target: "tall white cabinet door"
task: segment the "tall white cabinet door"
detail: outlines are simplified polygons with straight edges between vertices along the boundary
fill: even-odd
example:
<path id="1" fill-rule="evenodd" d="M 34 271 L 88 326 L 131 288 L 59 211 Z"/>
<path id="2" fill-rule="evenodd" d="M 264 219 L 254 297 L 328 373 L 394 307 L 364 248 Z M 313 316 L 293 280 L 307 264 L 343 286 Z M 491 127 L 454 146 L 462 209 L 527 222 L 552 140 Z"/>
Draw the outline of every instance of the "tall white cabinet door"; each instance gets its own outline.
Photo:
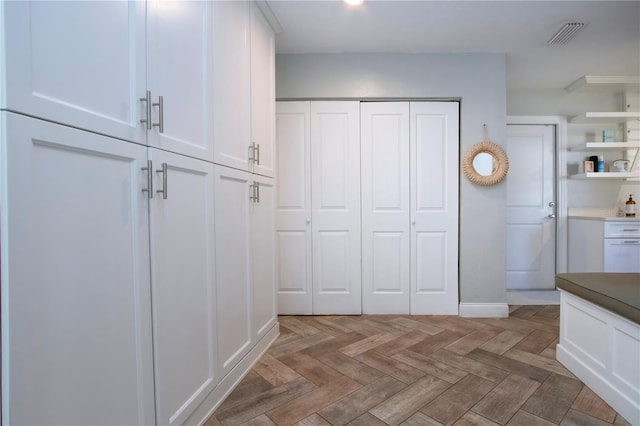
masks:
<path id="1" fill-rule="evenodd" d="M 212 1 L 214 12 L 214 65 L 213 71 L 215 100 L 214 105 L 214 162 L 223 165 L 243 170 L 250 170 L 249 155 L 249 147 L 251 143 L 251 108 L 250 27 L 250 4 L 245 1 Z"/>
<path id="2" fill-rule="evenodd" d="M 411 176 L 411 314 L 458 314 L 458 200 L 459 116 L 459 104 L 455 102 L 410 102 Z"/>
<path id="3" fill-rule="evenodd" d="M 153 368 L 149 279 L 148 204 L 142 189 L 146 186 L 145 173 L 139 169 L 146 164 L 146 147 L 5 112 L 0 114 L 0 127 L 2 131 L 2 278 L 2 424 L 117 425 L 154 424 Z"/>
<path id="4" fill-rule="evenodd" d="M 198 1 L 157 1 L 153 0 L 148 2 L 147 33 L 147 69 L 148 87 L 151 97 L 151 115 L 152 129 L 149 133 L 149 145 L 206 160 L 213 161 L 213 28 L 213 9 L 212 2 Z"/>
<path id="5" fill-rule="evenodd" d="M 410 244 L 409 149 L 409 102 L 364 102 L 361 106 L 362 228 L 362 287 L 363 312 L 369 314 L 410 313 L 409 253 Z"/>
<path id="6" fill-rule="evenodd" d="M 3 1 L 4 14 L 0 30 L 4 32 L 4 67 L 0 90 L 3 94 L 0 107 L 6 109 L 139 143 L 146 143 L 146 132 L 140 121 L 140 98 L 145 89 L 145 2 L 131 1 L 127 2 Z"/>
<path id="7" fill-rule="evenodd" d="M 216 334 L 215 325 L 216 319 L 214 255 L 214 215 L 213 164 L 192 158 L 154 149 L 149 149 L 149 157 L 152 162 L 153 185 L 154 195 L 150 200 L 151 242 L 151 262 L 156 408 L 158 424 L 181 424 L 217 384 L 216 367 Z"/>
<path id="8" fill-rule="evenodd" d="M 228 373 L 250 349 L 252 333 L 251 324 L 252 301 L 251 276 L 252 261 L 251 250 L 251 217 L 250 212 L 253 180 L 250 173 L 215 165 L 215 213 L 217 310 L 218 350 L 217 355 L 219 372 L 221 377 Z"/>
<path id="9" fill-rule="evenodd" d="M 276 273 L 278 314 L 313 314 L 312 267 L 311 198 L 310 137 L 310 102 L 278 102 L 276 118 L 277 140 L 276 145 L 278 180 L 275 199 L 276 233 L 275 239 L 276 255 Z"/>
<path id="10" fill-rule="evenodd" d="M 252 172 L 271 177 L 275 176 L 275 37 L 274 32 L 257 5 L 252 2 L 251 11 L 251 136 L 251 142 L 256 144 L 257 150 L 255 157 L 256 161 L 253 166 Z"/>
<path id="11" fill-rule="evenodd" d="M 275 238 L 274 226 L 275 216 L 275 189 L 273 179 L 267 178 L 253 174 L 253 180 L 254 190 L 256 194 L 252 203 L 251 226 L 252 248 L 252 304 L 253 308 L 252 321 L 252 338 L 255 343 L 266 334 L 277 321 L 275 279 L 275 256 L 274 252 Z"/>
<path id="12" fill-rule="evenodd" d="M 360 125 L 359 102 L 342 102 L 321 101 L 311 103 L 312 232 L 313 236 L 313 314 L 335 313 L 342 314 L 361 314 L 361 254 L 360 209 Z"/>

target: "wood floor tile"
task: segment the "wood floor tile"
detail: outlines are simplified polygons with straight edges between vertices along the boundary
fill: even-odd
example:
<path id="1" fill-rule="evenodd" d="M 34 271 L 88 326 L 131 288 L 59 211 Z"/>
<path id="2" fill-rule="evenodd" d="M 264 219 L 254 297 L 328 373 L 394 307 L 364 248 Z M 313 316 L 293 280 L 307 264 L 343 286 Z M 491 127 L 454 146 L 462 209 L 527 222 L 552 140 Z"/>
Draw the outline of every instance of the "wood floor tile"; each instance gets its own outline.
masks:
<path id="1" fill-rule="evenodd" d="M 264 413 L 269 410 L 317 388 L 317 387 L 304 378 L 300 378 L 293 381 L 259 394 L 253 396 L 227 410 L 216 410 L 215 415 L 220 422 L 226 426 L 238 425 L 250 420 Z"/>
<path id="2" fill-rule="evenodd" d="M 551 373 L 549 371 L 523 362 L 500 356 L 496 354 L 478 349 L 476 349 L 469 354 L 468 357 L 480 363 L 491 365 L 495 367 L 521 376 L 530 378 L 541 383 L 544 382 Z"/>
<path id="3" fill-rule="evenodd" d="M 385 356 L 374 351 L 369 351 L 354 357 L 359 361 L 370 366 L 409 385 L 425 375 L 424 372 L 411 366 L 392 358 Z"/>
<path id="4" fill-rule="evenodd" d="M 343 377 L 335 381 L 328 385 L 317 388 L 285 403 L 267 412 L 270 419 L 279 426 L 285 426 L 292 425 L 351 393 L 361 387 L 361 385 L 347 377 Z"/>
<path id="5" fill-rule="evenodd" d="M 376 380 L 384 375 L 381 371 L 367 365 L 359 361 L 345 355 L 339 352 L 335 352 L 322 355 L 319 360 L 345 375 L 361 384 L 367 384 Z"/>
<path id="6" fill-rule="evenodd" d="M 528 378 L 513 374 L 499 384 L 472 408 L 472 411 L 502 425 L 506 424 L 536 390 L 540 385 L 540 383 Z"/>
<path id="7" fill-rule="evenodd" d="M 478 329 L 462 337 L 461 338 L 445 347 L 445 349 L 459 355 L 465 355 L 489 341 L 495 337 L 500 333 L 500 329 Z"/>
<path id="8" fill-rule="evenodd" d="M 558 423 L 552 423 L 548 421 L 529 413 L 525 411 L 520 410 L 514 415 L 507 425 L 508 426 L 554 426 Z"/>
<path id="9" fill-rule="evenodd" d="M 610 423 L 614 422 L 617 413 L 604 401 L 599 397 L 587 386 L 583 386 L 572 406 L 573 409 L 583 412 L 593 417 L 595 417 Z"/>
<path id="10" fill-rule="evenodd" d="M 477 403 L 497 385 L 492 382 L 470 374 L 453 386 L 448 389 L 433 401 L 419 411 L 445 425 L 451 425 L 461 417 L 472 407 Z"/>
<path id="11" fill-rule="evenodd" d="M 580 392 L 583 385 L 580 381 L 567 377 L 556 374 L 552 374 L 533 394 L 522 407 L 522 410 L 556 424 L 560 423 L 571 407 L 574 401 Z"/>
<path id="12" fill-rule="evenodd" d="M 418 353 L 406 350 L 392 356 L 393 358 L 433 376 L 446 381 L 452 384 L 456 383 L 468 374 L 467 372 L 443 363 Z"/>
<path id="13" fill-rule="evenodd" d="M 587 425 L 632 426 L 574 376 L 555 359 L 559 332 L 559 306 L 509 306 L 510 318 L 462 318 L 457 316 L 367 315 L 280 316 L 280 335 L 266 353 L 206 422 L 205 426 L 237 425 L 254 426 L 293 425 L 306 426 L 352 425 L 357 426 L 431 426 L 508 425 L 512 426 Z"/>
<path id="14" fill-rule="evenodd" d="M 479 348 L 483 350 L 501 355 L 525 338 L 530 333 L 525 333 L 520 331 L 510 330 L 505 330 L 483 344 Z"/>
<path id="15" fill-rule="evenodd" d="M 482 416 L 471 411 L 469 411 L 460 419 L 453 426 L 499 426 L 499 424 L 492 421 Z"/>
<path id="16" fill-rule="evenodd" d="M 431 376 L 425 376 L 372 409 L 369 412 L 390 426 L 398 425 L 410 417 L 425 405 L 434 399 L 451 386 L 449 383 Z"/>
<path id="17" fill-rule="evenodd" d="M 391 377 L 385 376 L 355 391 L 346 397 L 326 407 L 317 413 L 333 425 L 345 425 L 359 417 L 369 410 L 392 396 L 406 387 L 406 384 Z"/>
<path id="18" fill-rule="evenodd" d="M 420 331 L 426 334 L 431 335 L 437 334 L 443 331 L 444 329 L 428 323 L 405 317 L 398 317 L 390 321 L 393 323 L 400 325 L 404 327 L 409 328 Z"/>
<path id="19" fill-rule="evenodd" d="M 499 383 L 510 375 L 508 372 L 504 370 L 472 359 L 467 356 L 461 356 L 445 350 L 440 350 L 430 355 L 429 358 L 447 364 L 464 371 L 471 373 L 495 383 Z"/>
<path id="20" fill-rule="evenodd" d="M 300 377 L 301 376 L 292 369 L 278 360 L 267 352 L 254 366 L 253 370 L 272 385 L 276 387 Z"/>
<path id="21" fill-rule="evenodd" d="M 535 330 L 514 346 L 513 348 L 532 353 L 539 354 L 547 348 L 556 338 L 556 334 L 538 330 Z"/>

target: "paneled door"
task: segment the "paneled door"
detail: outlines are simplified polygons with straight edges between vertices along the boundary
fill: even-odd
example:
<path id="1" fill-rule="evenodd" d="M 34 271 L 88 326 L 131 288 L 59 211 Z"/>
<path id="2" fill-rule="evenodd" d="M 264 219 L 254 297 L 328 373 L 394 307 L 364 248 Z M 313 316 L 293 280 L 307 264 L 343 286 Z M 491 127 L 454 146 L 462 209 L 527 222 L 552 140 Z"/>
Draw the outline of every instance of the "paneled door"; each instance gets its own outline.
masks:
<path id="1" fill-rule="evenodd" d="M 167 425 L 182 424 L 219 381 L 216 375 L 216 294 L 214 260 L 214 189 L 213 164 L 207 162 L 149 147 L 149 158 L 151 162 L 152 198 L 150 198 L 150 222 L 152 298 L 154 335 L 154 360 L 156 395 L 157 423 Z"/>
<path id="2" fill-rule="evenodd" d="M 506 180 L 507 188 L 507 290 L 554 290 L 556 240 L 554 172 L 555 127 L 548 125 L 508 125 L 507 130 L 507 153 L 509 157 L 510 169 Z"/>
<path id="3" fill-rule="evenodd" d="M 311 209 L 313 280 L 313 314 L 361 314 L 361 242 L 360 209 L 360 103 L 356 101 L 319 101 L 311 103 Z"/>
<path id="4" fill-rule="evenodd" d="M 459 157 L 459 102 L 410 102 L 410 109 L 411 239 L 411 314 L 435 314 L 458 315 L 458 259 L 459 175 L 458 171 Z"/>
<path id="5" fill-rule="evenodd" d="M 410 313 L 410 209 L 409 136 L 409 102 L 363 102 L 361 106 L 362 228 L 362 266 L 363 312 L 381 314 Z"/>
<path id="6" fill-rule="evenodd" d="M 276 287 L 279 313 L 294 314 L 311 314 L 313 310 L 312 265 L 311 208 L 310 101 L 300 101 L 298 102 L 278 102 L 276 106 L 276 156 L 278 180 L 275 199 L 276 233 L 275 241 L 276 263 Z"/>

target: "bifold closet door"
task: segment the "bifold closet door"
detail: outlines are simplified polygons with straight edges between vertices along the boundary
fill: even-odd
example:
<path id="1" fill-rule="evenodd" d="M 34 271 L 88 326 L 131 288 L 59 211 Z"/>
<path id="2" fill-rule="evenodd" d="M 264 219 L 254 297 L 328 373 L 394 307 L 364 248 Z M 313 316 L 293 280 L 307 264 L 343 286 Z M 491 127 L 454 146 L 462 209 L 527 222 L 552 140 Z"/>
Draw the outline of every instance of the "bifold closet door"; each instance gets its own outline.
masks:
<path id="1" fill-rule="evenodd" d="M 275 214 L 276 222 L 275 250 L 276 254 L 276 281 L 278 314 L 313 314 L 311 216 L 310 120 L 310 101 L 276 103 L 276 153 L 278 184 L 276 188 Z"/>
<path id="2" fill-rule="evenodd" d="M 362 312 L 361 289 L 361 237 L 360 212 L 360 103 L 356 101 L 311 101 L 311 206 L 313 282 L 313 314 L 358 314 Z"/>
<path id="3" fill-rule="evenodd" d="M 459 183 L 459 102 L 410 102 L 411 239 L 411 314 L 431 314 L 458 315 L 458 225 L 459 209 L 458 205 Z"/>
<path id="4" fill-rule="evenodd" d="M 409 102 L 364 102 L 361 106 L 361 138 L 362 196 L 362 254 L 363 312 L 381 314 L 401 313 L 408 314 L 410 310 L 410 235 L 409 158 Z"/>

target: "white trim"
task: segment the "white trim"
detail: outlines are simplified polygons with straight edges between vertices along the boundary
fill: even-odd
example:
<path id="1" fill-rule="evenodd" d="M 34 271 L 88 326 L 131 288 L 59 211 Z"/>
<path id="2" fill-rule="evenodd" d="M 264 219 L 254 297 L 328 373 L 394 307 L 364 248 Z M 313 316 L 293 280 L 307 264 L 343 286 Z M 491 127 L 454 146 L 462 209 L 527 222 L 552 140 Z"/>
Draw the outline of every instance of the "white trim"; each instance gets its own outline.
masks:
<path id="1" fill-rule="evenodd" d="M 566 165 L 567 161 L 567 118 L 564 116 L 507 116 L 507 125 L 514 125 L 518 124 L 523 125 L 529 124 L 538 125 L 551 125 L 555 126 L 556 132 L 556 168 L 555 172 L 556 190 L 556 273 L 562 273 L 567 272 L 568 247 L 567 236 L 568 219 L 567 182 L 568 178 Z"/>
<path id="2" fill-rule="evenodd" d="M 509 316 L 509 307 L 507 303 L 460 303 L 459 308 L 459 317 L 478 318 L 505 318 Z"/>

